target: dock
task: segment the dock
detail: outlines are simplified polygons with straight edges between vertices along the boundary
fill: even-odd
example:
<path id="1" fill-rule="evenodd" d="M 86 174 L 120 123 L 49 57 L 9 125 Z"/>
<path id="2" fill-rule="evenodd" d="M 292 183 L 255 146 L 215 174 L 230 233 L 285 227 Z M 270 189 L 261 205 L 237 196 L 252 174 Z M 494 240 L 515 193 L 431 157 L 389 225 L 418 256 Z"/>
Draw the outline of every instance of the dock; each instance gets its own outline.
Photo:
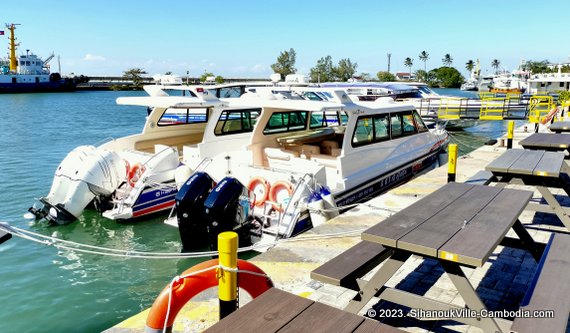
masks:
<path id="1" fill-rule="evenodd" d="M 447 165 L 434 170 L 348 211 L 322 225 L 278 245 L 250 260 L 268 274 L 277 288 L 342 310 L 354 296 L 355 291 L 322 283 L 311 279 L 310 272 L 360 241 L 360 233 L 447 184 Z M 488 261 L 481 268 L 466 269 L 465 274 L 489 310 L 505 309 L 512 310 L 517 308 L 533 278 L 537 265 L 531 254 L 523 250 L 498 246 L 491 256 L 492 265 Z M 465 306 L 464 302 L 450 280 L 434 260 L 412 256 L 388 282 L 387 286 L 424 295 L 449 304 Z M 209 290 L 192 300 L 179 314 L 173 328 L 173 332 L 199 332 L 218 322 L 218 302 L 216 290 Z M 487 145 L 457 159 L 456 182 L 465 182 L 506 151 L 500 140 L 496 145 Z M 482 332 L 479 328 L 451 321 L 422 321 L 410 317 L 385 319 L 383 322 L 409 332 L 417 333 L 432 332 Z M 554 214 L 550 214 L 526 210 L 520 216 L 520 220 L 533 238 L 540 243 L 546 243 L 553 232 L 565 231 L 564 227 Z M 108 329 L 104 333 L 128 333 L 143 332 L 148 309 Z M 531 125 L 515 129 L 513 148 L 522 148 L 518 143 L 532 133 Z M 540 201 L 541 195 L 535 190 L 531 201 Z M 247 293 L 240 293 L 240 303 L 247 302 Z M 562 206 L 570 206 L 570 200 L 566 196 L 562 201 Z M 375 270 L 362 277 L 367 281 Z M 554 191 L 555 195 L 563 193 Z"/>

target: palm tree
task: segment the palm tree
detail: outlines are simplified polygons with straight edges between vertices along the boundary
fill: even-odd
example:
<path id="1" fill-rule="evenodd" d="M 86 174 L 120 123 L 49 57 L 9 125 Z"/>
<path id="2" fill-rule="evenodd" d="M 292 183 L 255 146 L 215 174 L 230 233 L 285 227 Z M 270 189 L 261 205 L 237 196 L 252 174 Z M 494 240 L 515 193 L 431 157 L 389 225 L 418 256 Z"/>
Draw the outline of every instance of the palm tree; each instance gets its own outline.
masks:
<path id="1" fill-rule="evenodd" d="M 427 51 L 422 51 L 419 56 L 419 59 L 424 62 L 424 71 L 427 72 L 426 63 L 429 58 L 429 53 L 425 52 Z"/>
<path id="2" fill-rule="evenodd" d="M 411 69 L 413 65 L 413 59 L 412 59 L 408 57 L 407 57 L 404 62 L 404 65 L 409 68 L 410 78 L 411 76 L 412 71 Z"/>
<path id="3" fill-rule="evenodd" d="M 453 61 L 453 59 L 450 54 L 445 54 L 444 59 L 443 57 L 442 61 L 444 65 L 445 66 L 450 67 L 452 65 Z"/>
<path id="4" fill-rule="evenodd" d="M 498 73 L 498 69 L 500 66 L 500 61 L 497 59 L 493 59 L 491 65 L 495 70 L 496 75 Z"/>
<path id="5" fill-rule="evenodd" d="M 475 64 L 473 60 L 468 60 L 465 65 L 465 67 L 468 71 L 470 74 L 471 72 L 475 66 Z"/>

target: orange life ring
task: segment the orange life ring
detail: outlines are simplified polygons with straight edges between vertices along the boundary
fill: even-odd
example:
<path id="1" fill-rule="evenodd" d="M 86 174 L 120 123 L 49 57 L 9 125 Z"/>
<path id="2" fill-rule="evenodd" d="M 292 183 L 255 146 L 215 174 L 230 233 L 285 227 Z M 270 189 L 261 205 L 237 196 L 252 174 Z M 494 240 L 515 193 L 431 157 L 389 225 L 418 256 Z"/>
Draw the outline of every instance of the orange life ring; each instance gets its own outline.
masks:
<path id="1" fill-rule="evenodd" d="M 248 188 L 250 192 L 254 193 L 255 196 L 254 205 L 258 207 L 262 206 L 266 202 L 269 197 L 270 189 L 270 184 L 265 178 L 257 176 L 251 179 L 248 185 Z"/>
<path id="2" fill-rule="evenodd" d="M 271 187 L 269 194 L 269 200 L 272 201 L 273 208 L 278 211 L 283 211 L 282 204 L 284 200 L 282 196 L 283 190 L 288 192 L 289 199 L 293 195 L 293 190 L 292 186 L 289 182 L 285 181 L 276 181 Z"/>
<path id="3" fill-rule="evenodd" d="M 162 332 L 166 321 L 167 328 L 172 328 L 175 318 L 184 305 L 197 294 L 207 289 L 218 285 L 217 273 L 215 269 L 206 270 L 218 266 L 218 259 L 213 259 L 194 266 L 181 274 L 181 276 L 197 273 L 195 275 L 189 276 L 173 283 L 171 292 L 170 284 L 164 288 L 154 302 L 150 310 L 147 318 L 145 332 Z M 274 286 L 269 277 L 257 275 L 238 272 L 238 286 L 248 292 L 252 298 L 255 298 Z M 250 271 L 257 274 L 265 274 L 265 272 L 248 261 L 238 259 L 237 267 L 241 270 Z M 169 297 L 170 299 L 170 309 L 169 308 Z"/>
<path id="4" fill-rule="evenodd" d="M 134 187 L 137 182 L 142 174 L 145 170 L 144 165 L 143 167 L 140 163 L 136 163 L 131 167 L 130 168 L 127 174 L 127 180 L 128 184 L 132 187 Z"/>

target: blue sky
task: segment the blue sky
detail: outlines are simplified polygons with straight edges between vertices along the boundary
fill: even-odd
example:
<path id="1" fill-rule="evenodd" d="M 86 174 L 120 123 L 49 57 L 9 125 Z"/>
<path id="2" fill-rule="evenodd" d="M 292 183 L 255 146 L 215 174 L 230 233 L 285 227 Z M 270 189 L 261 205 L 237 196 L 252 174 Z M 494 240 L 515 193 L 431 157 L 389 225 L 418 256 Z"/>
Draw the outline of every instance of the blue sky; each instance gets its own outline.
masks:
<path id="1" fill-rule="evenodd" d="M 3 23 L 20 23 L 16 31 L 21 53 L 28 49 L 44 58 L 53 52 L 61 57 L 62 72 L 90 75 L 120 75 L 128 68 L 139 67 L 151 74 L 171 72 L 185 76 L 188 70 L 193 77 L 208 71 L 226 77 L 267 77 L 272 73 L 270 66 L 282 51 L 294 48 L 297 54 L 297 70 L 307 74 L 321 57 L 331 55 L 335 63 L 342 58 L 349 58 L 358 64 L 357 71 L 375 75 L 378 71 L 387 69 L 387 53 L 391 53 L 391 72 L 405 72 L 404 58 L 414 58 L 412 70 L 423 69 L 424 65 L 417 57 L 424 50 L 429 53 L 428 70 L 443 65 L 441 60 L 447 52 L 453 57 L 453 65 L 466 75 L 465 64 L 469 59 L 480 60 L 483 71 L 492 71 L 490 64 L 493 59 L 499 59 L 503 68 L 510 70 L 517 68 L 520 59 L 568 62 L 570 54 L 570 1 L 483 0 L 475 1 L 450 0 L 364 1 L 257 0 L 253 1 L 131 0 L 103 0 L 93 1 L 71 0 L 4 1 L 2 5 Z M 0 37 L 1 48 L 7 51 L 8 41 L 7 34 Z"/>

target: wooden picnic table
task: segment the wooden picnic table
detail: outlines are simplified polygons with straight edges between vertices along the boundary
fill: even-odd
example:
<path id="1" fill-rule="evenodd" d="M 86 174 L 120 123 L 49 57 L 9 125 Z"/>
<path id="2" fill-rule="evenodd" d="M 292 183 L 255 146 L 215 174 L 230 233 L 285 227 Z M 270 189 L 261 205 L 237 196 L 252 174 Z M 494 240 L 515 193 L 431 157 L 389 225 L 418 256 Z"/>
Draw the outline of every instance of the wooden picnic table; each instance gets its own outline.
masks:
<path id="1" fill-rule="evenodd" d="M 534 149 L 552 151 L 560 151 L 569 150 L 570 144 L 570 134 L 564 134 L 542 133 L 535 133 L 520 141 L 520 145 L 527 149 Z"/>
<path id="2" fill-rule="evenodd" d="M 565 157 L 564 153 L 535 150 L 512 149 L 507 151 L 486 166 L 486 170 L 492 172 L 497 179 L 501 187 L 507 184 L 520 184 L 534 186 L 544 198 L 548 205 L 542 205 L 535 203 L 529 204 L 527 208 L 536 211 L 551 213 L 555 213 L 565 226 L 567 230 L 570 230 L 570 218 L 566 209 L 562 208 L 559 203 L 548 188 L 559 188 L 564 190 L 567 195 L 570 195 L 570 178 L 568 175 L 568 164 L 564 161 Z M 552 136 L 558 136 L 563 134 L 548 134 Z"/>
<path id="3" fill-rule="evenodd" d="M 365 231 L 362 235 L 362 240 L 377 243 L 393 252 L 368 282 L 359 281 L 360 292 L 345 309 L 357 314 L 375 295 L 382 299 L 414 309 L 435 310 L 458 310 L 463 308 L 385 286 L 386 282 L 391 278 L 412 254 L 436 259 L 448 275 L 470 310 L 479 312 L 486 308 L 460 267 L 481 267 L 499 244 L 513 246 L 528 249 L 538 262 L 542 253 L 543 248 L 536 244 L 518 219 L 531 197 L 533 192 L 494 187 L 456 183 L 449 183 L 433 193 Z M 506 332 L 511 322 L 488 318 L 447 318 L 482 328 L 486 332 Z M 506 237 L 507 233 L 512 228 L 519 238 Z"/>
<path id="4" fill-rule="evenodd" d="M 559 121 L 551 124 L 549 127 L 550 130 L 556 133 L 569 132 L 570 132 L 570 121 Z"/>
<path id="5" fill-rule="evenodd" d="M 406 333 L 401 330 L 364 317 L 360 316 L 277 289 L 272 288 L 227 317 L 210 327 L 205 332 L 210 333 L 225 332 L 290 332 L 309 333 L 349 332 L 364 333 L 368 332 L 387 333 Z"/>

